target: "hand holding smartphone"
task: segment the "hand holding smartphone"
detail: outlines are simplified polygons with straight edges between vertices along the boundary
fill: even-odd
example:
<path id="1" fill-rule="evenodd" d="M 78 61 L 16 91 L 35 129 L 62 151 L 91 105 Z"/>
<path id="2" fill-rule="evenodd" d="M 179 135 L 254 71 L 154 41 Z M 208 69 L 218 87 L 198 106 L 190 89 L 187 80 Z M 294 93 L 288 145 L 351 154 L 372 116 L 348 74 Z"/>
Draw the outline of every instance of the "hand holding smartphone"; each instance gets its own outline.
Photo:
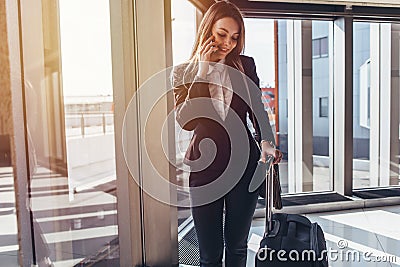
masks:
<path id="1" fill-rule="evenodd" d="M 212 59 L 212 54 L 218 50 L 218 49 L 215 42 L 215 38 L 216 37 L 211 34 L 206 40 L 203 44 L 200 49 L 200 58 L 198 74 L 197 75 L 202 78 L 205 78 L 208 70 L 208 62 L 213 60 Z"/>

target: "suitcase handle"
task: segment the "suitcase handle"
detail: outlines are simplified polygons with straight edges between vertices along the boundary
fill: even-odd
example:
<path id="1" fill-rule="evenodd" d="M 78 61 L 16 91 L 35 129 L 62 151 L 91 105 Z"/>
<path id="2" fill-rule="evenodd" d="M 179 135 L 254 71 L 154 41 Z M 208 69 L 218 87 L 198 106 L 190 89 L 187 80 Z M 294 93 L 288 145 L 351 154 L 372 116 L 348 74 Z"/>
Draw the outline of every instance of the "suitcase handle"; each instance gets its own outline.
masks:
<path id="1" fill-rule="evenodd" d="M 266 175 L 266 197 L 265 201 L 266 217 L 265 229 L 265 233 L 270 233 L 273 229 L 272 214 L 273 216 L 273 182 L 274 172 L 273 163 L 274 157 L 270 155 L 268 155 L 267 161 L 268 167 L 269 165 Z"/>
<path id="2" fill-rule="evenodd" d="M 287 219 L 288 222 L 297 222 L 306 226 L 310 226 L 311 224 L 311 222 L 305 217 L 300 216 L 296 215 L 288 214 Z"/>
<path id="3" fill-rule="evenodd" d="M 272 220 L 272 229 L 267 232 L 264 233 L 264 237 L 275 237 L 279 232 L 281 224 L 279 220 Z"/>

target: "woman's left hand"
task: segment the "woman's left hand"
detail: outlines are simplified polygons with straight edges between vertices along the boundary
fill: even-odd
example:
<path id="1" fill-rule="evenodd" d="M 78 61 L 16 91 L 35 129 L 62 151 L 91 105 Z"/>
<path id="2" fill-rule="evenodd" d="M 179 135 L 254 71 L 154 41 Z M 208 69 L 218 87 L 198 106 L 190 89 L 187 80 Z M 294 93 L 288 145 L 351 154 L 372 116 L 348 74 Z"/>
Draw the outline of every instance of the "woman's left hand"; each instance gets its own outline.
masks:
<path id="1" fill-rule="evenodd" d="M 275 148 L 268 142 L 262 142 L 261 147 L 262 145 L 261 158 L 263 162 L 265 162 L 267 161 L 267 157 L 270 155 L 274 157 L 273 165 L 274 164 L 279 164 L 282 159 L 283 155 L 281 151 Z"/>

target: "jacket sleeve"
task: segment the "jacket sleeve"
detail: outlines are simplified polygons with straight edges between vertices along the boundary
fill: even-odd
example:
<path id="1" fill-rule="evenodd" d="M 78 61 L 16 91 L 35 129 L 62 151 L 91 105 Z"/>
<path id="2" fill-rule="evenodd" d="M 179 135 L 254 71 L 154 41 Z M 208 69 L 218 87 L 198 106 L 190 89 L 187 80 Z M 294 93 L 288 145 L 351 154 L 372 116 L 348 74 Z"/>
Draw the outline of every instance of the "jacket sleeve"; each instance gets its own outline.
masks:
<path id="1" fill-rule="evenodd" d="M 193 80 L 185 83 L 183 77 L 186 65 L 182 64 L 174 68 L 172 72 L 171 79 L 172 84 L 175 103 L 176 120 L 180 126 L 184 129 L 188 131 L 194 130 L 198 122 L 201 109 L 200 103 L 192 100 L 194 99 L 203 95 L 204 95 L 204 90 L 208 90 L 208 84 L 207 80 L 202 79 L 196 76 L 195 76 Z"/>
<path id="2" fill-rule="evenodd" d="M 262 93 L 259 84 L 259 78 L 256 71 L 256 66 L 253 58 L 248 57 L 248 69 L 245 73 L 249 76 L 250 80 L 247 81 L 251 99 L 250 103 L 249 116 L 255 129 L 256 134 L 255 138 L 259 143 L 261 140 L 272 141 L 275 146 L 276 144 L 275 139 L 269 119 L 268 113 L 265 109 L 262 100 Z"/>

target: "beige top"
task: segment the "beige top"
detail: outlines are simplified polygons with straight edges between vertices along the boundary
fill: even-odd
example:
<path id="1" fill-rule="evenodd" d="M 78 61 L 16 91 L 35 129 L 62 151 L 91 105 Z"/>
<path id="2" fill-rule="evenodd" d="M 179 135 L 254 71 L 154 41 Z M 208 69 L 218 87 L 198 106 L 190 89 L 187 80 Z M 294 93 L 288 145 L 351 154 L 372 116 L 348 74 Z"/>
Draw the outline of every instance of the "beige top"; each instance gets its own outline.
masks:
<path id="1" fill-rule="evenodd" d="M 209 69 L 207 73 L 207 79 L 209 82 L 209 87 L 210 95 L 212 99 L 212 103 L 215 109 L 223 121 L 226 119 L 229 109 L 230 104 L 232 100 L 233 94 L 232 86 L 227 67 L 224 63 L 226 61 L 223 59 L 218 62 L 214 64 L 209 64 Z"/>

